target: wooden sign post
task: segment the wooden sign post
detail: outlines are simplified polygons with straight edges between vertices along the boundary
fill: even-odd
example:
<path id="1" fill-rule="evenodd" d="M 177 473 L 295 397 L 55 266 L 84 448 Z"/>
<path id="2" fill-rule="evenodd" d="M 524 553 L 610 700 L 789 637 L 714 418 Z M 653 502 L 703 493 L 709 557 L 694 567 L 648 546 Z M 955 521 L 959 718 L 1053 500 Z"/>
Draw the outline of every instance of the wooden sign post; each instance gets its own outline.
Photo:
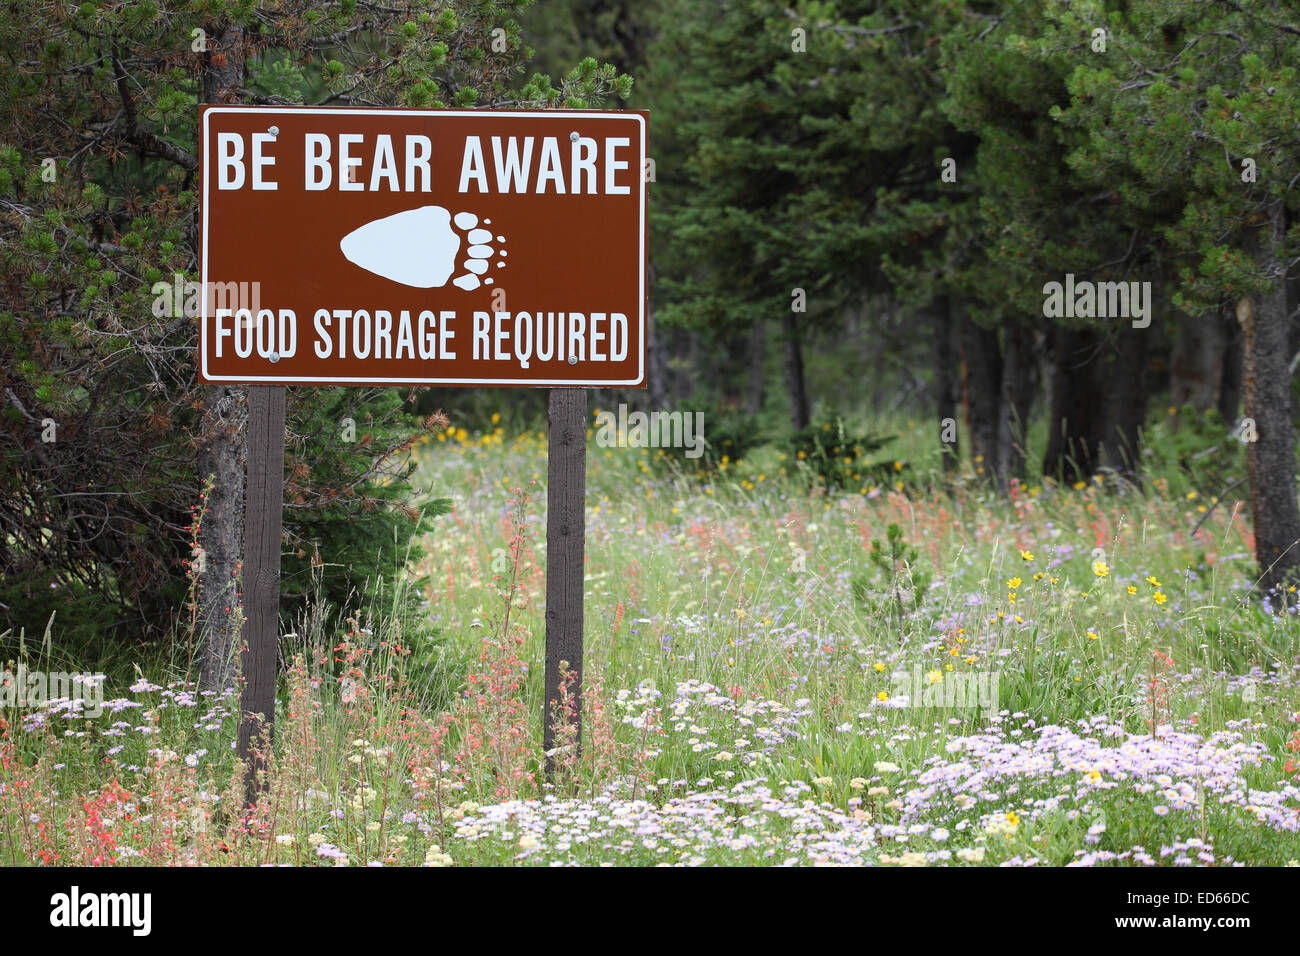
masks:
<path id="1" fill-rule="evenodd" d="M 548 401 L 548 448 L 547 527 L 544 742 L 547 774 L 554 770 L 555 731 L 562 723 L 573 724 L 577 730 L 574 746 L 580 750 L 583 665 L 586 429 L 587 397 L 584 389 L 552 389 Z M 561 697 L 562 672 L 569 685 L 570 713 L 560 713 L 558 703 Z"/>
<path id="2" fill-rule="evenodd" d="M 636 111 L 549 110 L 479 111 L 204 105 L 200 109 L 202 282 L 198 364 L 200 382 L 248 385 L 249 403 L 246 557 L 243 569 L 245 612 L 239 752 L 255 774 L 260 740 L 270 741 L 274 723 L 286 385 L 545 387 L 550 389 L 545 747 L 552 749 L 557 722 L 580 719 L 584 559 L 586 388 L 645 388 L 646 204 L 647 114 Z M 572 675 L 570 715 L 555 715 L 562 661 Z"/>
<path id="3" fill-rule="evenodd" d="M 246 801 L 255 802 L 258 775 L 265 766 L 264 755 L 273 740 L 279 628 L 280 566 L 282 528 L 286 387 L 261 385 L 248 387 L 247 468 L 243 578 L 243 621 L 240 671 L 242 683 L 237 753 L 246 768 Z"/>

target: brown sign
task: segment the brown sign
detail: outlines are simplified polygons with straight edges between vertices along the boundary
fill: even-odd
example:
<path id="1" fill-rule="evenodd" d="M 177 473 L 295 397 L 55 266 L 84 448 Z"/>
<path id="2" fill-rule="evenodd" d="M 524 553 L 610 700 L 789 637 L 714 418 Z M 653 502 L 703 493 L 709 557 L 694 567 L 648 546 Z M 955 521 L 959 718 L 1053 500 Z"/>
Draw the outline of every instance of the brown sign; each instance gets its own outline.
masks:
<path id="1" fill-rule="evenodd" d="M 481 111 L 203 106 L 201 110 L 202 189 L 202 282 L 199 369 L 201 381 L 258 384 L 645 387 L 646 116 L 645 112 L 556 111 Z"/>

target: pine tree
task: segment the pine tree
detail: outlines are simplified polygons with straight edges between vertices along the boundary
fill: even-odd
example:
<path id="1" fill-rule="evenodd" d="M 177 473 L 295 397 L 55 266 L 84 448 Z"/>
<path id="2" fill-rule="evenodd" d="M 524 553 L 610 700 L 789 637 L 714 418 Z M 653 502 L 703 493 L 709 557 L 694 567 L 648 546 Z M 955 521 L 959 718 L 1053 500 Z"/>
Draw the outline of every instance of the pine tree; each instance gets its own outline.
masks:
<path id="1" fill-rule="evenodd" d="M 1124 318 L 1046 317 L 1044 295 L 1045 284 L 1071 275 L 1084 282 L 1150 281 L 1157 290 L 1168 254 L 1158 228 L 1176 213 L 1167 202 L 1130 202 L 1110 184 L 1091 182 L 1066 159 L 1085 142 L 1090 132 L 1062 121 L 1060 112 L 1071 104 L 1067 78 L 1107 56 L 1083 14 L 1097 5 L 1064 7 L 1059 23 L 1046 15 L 1058 5 L 1041 2 L 1003 6 L 976 35 L 956 36 L 945 42 L 949 97 L 944 110 L 961 127 L 978 137 L 979 216 L 987 246 L 966 271 L 966 283 L 987 325 L 1002 326 L 1009 356 L 1041 328 L 1045 333 L 1050 376 L 1048 441 L 1042 471 L 1059 480 L 1078 483 L 1106 467 L 1135 477 L 1139 455 L 1140 428 L 1151 384 L 1143 373 L 1150 361 L 1152 337 Z M 1026 369 L 1005 368 L 1003 382 L 1023 381 Z"/>
<path id="2" fill-rule="evenodd" d="M 798 183 L 788 159 L 798 145 L 800 106 L 781 89 L 774 72 L 785 58 L 795 55 L 790 27 L 760 0 L 725 0 L 704 14 L 685 0 L 666 3 L 658 37 L 652 44 L 646 81 L 655 122 L 654 146 L 657 176 L 652 213 L 652 240 L 657 251 L 655 265 L 667 295 L 658 316 L 664 323 L 694 330 L 718 352 L 719 364 L 733 369 L 742 366 L 735 358 L 769 321 L 781 319 L 791 419 L 796 428 L 808 424 L 809 408 L 802 360 L 803 313 L 807 273 L 800 270 L 795 250 L 807 230 L 784 215 L 787 198 Z"/>
<path id="3" fill-rule="evenodd" d="M 7 65 L 0 77 L 0 558 L 7 614 L 15 624 L 43 625 L 51 601 L 76 609 L 97 633 L 111 628 L 147 637 L 165 631 L 185 591 L 187 561 L 201 558 L 204 624 L 221 661 L 235 640 L 234 591 L 242 538 L 242 390 L 199 387 L 194 377 L 195 322 L 181 310 L 157 306 L 154 284 L 197 280 L 196 121 L 199 101 L 418 106 L 585 106 L 628 93 L 631 79 L 588 59 L 555 84 L 544 75 L 523 76 L 529 55 L 515 16 L 529 0 L 454 0 L 432 6 L 415 0 L 321 5 L 296 0 L 114 3 L 43 1 L 0 6 L 0 46 Z M 341 599 L 375 564 L 336 574 L 337 565 L 383 544 L 390 574 L 400 566 L 412 531 L 401 453 L 424 430 L 395 390 L 290 390 L 285 576 L 291 592 L 323 553 L 330 595 Z M 198 556 L 190 551 L 190 510 L 212 476 Z M 353 419 L 364 442 L 339 442 L 344 417 Z M 205 681 L 224 684 L 229 673 L 219 666 Z M 58 440 L 41 441 L 52 426 Z"/>
<path id="4" fill-rule="evenodd" d="M 1234 310 L 1244 332 L 1244 416 L 1238 436 L 1246 442 L 1259 583 L 1266 592 L 1293 583 L 1300 572 L 1300 512 L 1297 495 L 1287 277 L 1296 264 L 1296 183 L 1300 176 L 1300 98 L 1295 87 L 1300 59 L 1300 26 L 1286 6 L 1275 2 L 1192 4 L 1163 0 L 1138 0 L 1103 19 L 1101 9 L 1086 7 L 1067 13 L 1054 9 L 1051 16 L 1064 26 L 1079 20 L 1109 33 L 1116 56 L 1083 65 L 1068 78 L 1072 104 L 1060 113 L 1062 122 L 1088 132 L 1070 161 L 1090 181 L 1114 183 L 1130 205 L 1171 205 L 1178 213 L 1162 230 L 1162 237 L 1184 259 L 1173 301 L 1180 309 L 1214 323 L 1223 308 Z"/>

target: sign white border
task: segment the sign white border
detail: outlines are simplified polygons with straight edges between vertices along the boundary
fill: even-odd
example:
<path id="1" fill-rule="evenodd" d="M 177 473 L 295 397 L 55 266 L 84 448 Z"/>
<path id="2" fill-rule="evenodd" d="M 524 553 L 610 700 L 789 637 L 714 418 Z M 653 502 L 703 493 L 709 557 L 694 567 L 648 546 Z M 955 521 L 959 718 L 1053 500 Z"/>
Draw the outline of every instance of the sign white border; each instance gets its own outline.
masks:
<path id="1" fill-rule="evenodd" d="M 207 371 L 208 345 L 208 217 L 209 163 L 210 141 L 208 117 L 217 113 L 254 113 L 271 118 L 278 114 L 310 114 L 422 116 L 505 117 L 605 118 L 635 120 L 640 126 L 641 159 L 647 158 L 646 128 L 645 117 L 639 113 L 601 110 L 565 111 L 428 110 L 367 108 L 210 106 L 203 113 L 203 167 L 200 338 L 201 380 L 211 383 L 260 383 L 286 385 L 368 384 L 401 386 L 440 385 L 456 386 L 507 385 L 534 387 L 570 387 L 599 388 L 640 387 L 645 383 L 646 319 L 646 185 L 644 169 L 639 170 L 639 290 L 638 299 L 639 321 L 638 375 L 637 379 L 594 382 L 591 378 L 542 380 L 530 379 L 400 378 L 391 376 L 368 378 L 345 376 L 286 377 L 282 376 L 211 376 Z"/>

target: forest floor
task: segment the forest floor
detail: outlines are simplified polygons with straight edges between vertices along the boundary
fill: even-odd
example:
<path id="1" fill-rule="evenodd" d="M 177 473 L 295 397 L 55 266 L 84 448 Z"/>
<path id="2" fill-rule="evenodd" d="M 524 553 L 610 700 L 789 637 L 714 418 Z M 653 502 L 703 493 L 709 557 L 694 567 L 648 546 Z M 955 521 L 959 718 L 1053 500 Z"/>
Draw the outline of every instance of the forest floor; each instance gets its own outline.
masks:
<path id="1" fill-rule="evenodd" d="M 59 704 L 31 715 L 5 714 L 0 809 L 0 856 L 5 862 L 387 864 L 1295 865 L 1300 827 L 1298 615 L 1277 612 L 1252 592 L 1252 545 L 1243 503 L 1161 478 L 1136 488 L 1015 486 L 1009 499 L 995 497 L 970 475 L 940 493 L 898 483 L 834 494 L 808 488 L 776 451 L 701 478 L 672 450 L 588 447 L 584 718 L 581 754 L 561 729 L 553 779 L 541 773 L 546 441 L 537 431 L 509 437 L 500 427 L 478 436 L 457 430 L 422 448 L 418 483 L 454 501 L 412 567 L 420 613 L 361 617 L 338 630 L 309 619 L 285 638 L 286 676 L 265 800 L 252 819 L 240 816 L 231 700 L 197 693 L 180 676 L 141 676 L 92 721 Z M 898 559 L 872 560 L 872 541 L 889 553 L 889 525 L 902 532 Z"/>

